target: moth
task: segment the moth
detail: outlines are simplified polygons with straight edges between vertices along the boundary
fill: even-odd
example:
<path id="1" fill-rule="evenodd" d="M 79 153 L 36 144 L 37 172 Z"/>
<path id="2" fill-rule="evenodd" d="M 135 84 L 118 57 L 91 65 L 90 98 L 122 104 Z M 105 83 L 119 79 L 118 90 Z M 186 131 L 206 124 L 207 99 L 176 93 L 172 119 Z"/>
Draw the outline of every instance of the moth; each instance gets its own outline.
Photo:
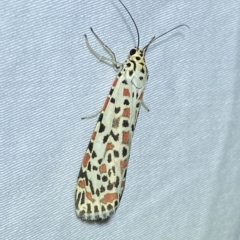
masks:
<path id="1" fill-rule="evenodd" d="M 136 28 L 138 38 L 137 46 L 130 50 L 127 60 L 123 63 L 118 62 L 112 50 L 106 45 L 103 42 L 90 27 L 91 31 L 103 48 L 109 54 L 110 58 L 102 56 L 95 51 L 90 45 L 87 36 L 85 35 L 86 44 L 91 53 L 103 62 L 110 63 L 117 72 L 117 75 L 114 80 L 109 93 L 101 110 L 99 117 L 83 159 L 76 186 L 75 199 L 76 215 L 83 220 L 102 220 L 107 218 L 117 210 L 124 191 L 132 141 L 133 136 L 141 106 L 142 106 L 148 111 L 147 107 L 143 101 L 144 90 L 149 78 L 145 57 L 148 47 L 157 39 L 178 28 L 187 25 L 182 24 L 164 33 L 157 37 L 154 36 L 144 48 L 139 47 L 140 41 L 139 32 L 136 24 L 132 16 L 123 3 L 119 0 L 131 18 Z"/>

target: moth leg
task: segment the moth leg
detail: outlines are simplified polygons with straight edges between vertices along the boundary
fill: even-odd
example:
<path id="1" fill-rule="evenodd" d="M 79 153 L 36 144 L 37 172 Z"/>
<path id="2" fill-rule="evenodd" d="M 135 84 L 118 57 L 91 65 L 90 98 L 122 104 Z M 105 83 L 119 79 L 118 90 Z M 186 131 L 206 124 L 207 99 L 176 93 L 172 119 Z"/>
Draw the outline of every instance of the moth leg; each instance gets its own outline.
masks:
<path id="1" fill-rule="evenodd" d="M 108 46 L 103 43 L 103 42 L 97 35 L 93 30 L 94 29 L 90 28 L 92 32 L 101 45 L 104 49 L 111 57 L 111 59 L 119 65 L 123 65 L 122 64 L 117 62 L 116 57 L 114 53 Z"/>
<path id="2" fill-rule="evenodd" d="M 84 35 L 85 37 L 86 44 L 90 52 L 94 55 L 101 61 L 105 62 L 106 63 L 110 62 L 115 70 L 119 70 L 122 66 L 122 64 L 116 61 L 116 59 L 115 55 L 112 50 L 101 41 L 101 40 L 95 33 L 91 28 L 92 33 L 93 33 L 96 38 L 100 43 L 104 49 L 111 57 L 112 58 L 108 58 L 101 55 L 96 52 L 90 45 L 88 39 L 86 35 Z"/>
<path id="3" fill-rule="evenodd" d="M 150 111 L 146 104 L 145 104 L 143 100 L 142 101 L 141 103 L 145 110 L 149 112 Z"/>
<path id="4" fill-rule="evenodd" d="M 101 113 L 102 109 L 102 108 L 95 113 L 88 116 L 82 117 L 81 120 L 88 119 L 90 119 L 97 116 Z"/>

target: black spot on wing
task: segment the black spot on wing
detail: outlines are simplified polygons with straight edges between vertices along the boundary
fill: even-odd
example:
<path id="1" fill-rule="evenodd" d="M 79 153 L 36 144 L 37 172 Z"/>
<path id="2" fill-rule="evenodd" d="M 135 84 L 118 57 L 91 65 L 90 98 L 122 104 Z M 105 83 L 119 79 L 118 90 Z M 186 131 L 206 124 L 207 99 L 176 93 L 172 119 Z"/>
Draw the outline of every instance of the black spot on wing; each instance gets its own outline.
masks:
<path id="1" fill-rule="evenodd" d="M 87 170 L 91 172 L 91 161 L 88 162 Z"/>
<path id="2" fill-rule="evenodd" d="M 115 150 L 112 152 L 114 153 L 114 157 L 118 158 L 119 156 L 119 152 Z"/>
<path id="3" fill-rule="evenodd" d="M 130 104 L 128 99 L 125 99 L 124 101 L 124 105 L 129 105 Z"/>
<path id="4" fill-rule="evenodd" d="M 107 208 L 109 211 L 112 210 L 113 207 L 110 203 L 109 205 L 108 203 Z"/>
<path id="5" fill-rule="evenodd" d="M 108 180 L 108 177 L 104 175 L 102 178 L 102 181 L 105 182 Z"/>
<path id="6" fill-rule="evenodd" d="M 107 157 L 108 164 L 109 163 L 112 161 L 112 157 L 110 153 L 109 153 Z"/>
<path id="7" fill-rule="evenodd" d="M 110 192 L 113 188 L 113 184 L 111 182 L 110 184 L 110 180 L 107 187 L 107 188 Z"/>
<path id="8" fill-rule="evenodd" d="M 127 155 L 127 151 L 126 147 L 123 147 L 122 152 L 123 157 L 125 157 Z"/>
<path id="9" fill-rule="evenodd" d="M 88 147 L 88 148 L 90 152 L 91 153 L 93 149 L 93 144 L 90 140 Z"/>
<path id="10" fill-rule="evenodd" d="M 106 143 L 108 139 L 109 135 L 108 134 L 104 136 L 103 139 L 103 143 Z"/>
<path id="11" fill-rule="evenodd" d="M 129 126 L 129 122 L 127 120 L 123 120 L 122 125 L 124 127 L 128 127 Z"/>
<path id="12" fill-rule="evenodd" d="M 97 155 L 95 151 L 93 150 L 92 154 L 92 158 L 98 157 L 97 156 Z"/>
<path id="13" fill-rule="evenodd" d="M 105 128 L 105 126 L 101 121 L 99 129 L 99 133 L 100 133 L 104 132 Z"/>
<path id="14" fill-rule="evenodd" d="M 125 169 L 124 178 L 126 178 L 127 170 L 128 169 Z"/>
<path id="15" fill-rule="evenodd" d="M 101 192 L 105 192 L 105 187 L 103 186 L 100 187 L 100 192 L 103 193 Z"/>
<path id="16" fill-rule="evenodd" d="M 87 204 L 87 213 L 90 213 L 88 214 L 92 213 L 91 208 L 91 204 Z"/>
<path id="17" fill-rule="evenodd" d="M 110 97 L 111 96 L 114 90 L 112 87 L 109 93 Z"/>
<path id="18" fill-rule="evenodd" d="M 99 122 L 101 122 L 103 117 L 103 116 L 102 112 L 99 116 L 98 121 Z"/>
<path id="19" fill-rule="evenodd" d="M 111 103 L 115 103 L 115 98 L 112 97 L 110 101 Z"/>
<path id="20" fill-rule="evenodd" d="M 85 178 L 86 180 L 87 176 L 86 171 L 83 171 L 81 166 L 79 173 L 78 178 Z"/>
<path id="21" fill-rule="evenodd" d="M 114 140 L 114 141 L 118 141 L 119 137 L 119 133 L 115 135 L 112 130 L 111 133 L 110 133 L 112 137 Z"/>
<path id="22" fill-rule="evenodd" d="M 115 114 L 119 113 L 120 109 L 120 107 L 116 108 L 118 107 L 115 107 Z"/>
<path id="23" fill-rule="evenodd" d="M 99 198 L 100 194 L 99 189 L 96 190 L 96 194 Z"/>
<path id="24" fill-rule="evenodd" d="M 85 203 L 85 192 L 82 192 L 81 202 L 80 203 L 81 205 Z"/>
<path id="25" fill-rule="evenodd" d="M 90 185 L 89 183 L 90 186 L 91 192 L 93 194 L 95 194 L 95 192 L 93 186 L 92 181 L 89 180 Z"/>
<path id="26" fill-rule="evenodd" d="M 119 177 L 116 178 L 115 187 L 118 188 L 120 181 Z"/>
<path id="27" fill-rule="evenodd" d="M 94 206 L 94 212 L 99 212 L 98 206 Z"/>

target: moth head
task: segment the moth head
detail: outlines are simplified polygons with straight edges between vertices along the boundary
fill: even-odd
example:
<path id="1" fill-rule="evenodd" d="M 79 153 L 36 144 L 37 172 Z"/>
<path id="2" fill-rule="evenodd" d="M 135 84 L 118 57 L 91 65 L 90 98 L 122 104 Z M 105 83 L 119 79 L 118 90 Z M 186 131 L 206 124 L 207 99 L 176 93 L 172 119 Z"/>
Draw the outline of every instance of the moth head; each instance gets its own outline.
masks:
<path id="1" fill-rule="evenodd" d="M 142 49 L 138 47 L 134 47 L 136 48 L 131 49 L 129 53 L 129 58 L 132 59 L 136 58 L 137 57 L 141 57 L 139 58 L 145 57 L 145 51 Z"/>

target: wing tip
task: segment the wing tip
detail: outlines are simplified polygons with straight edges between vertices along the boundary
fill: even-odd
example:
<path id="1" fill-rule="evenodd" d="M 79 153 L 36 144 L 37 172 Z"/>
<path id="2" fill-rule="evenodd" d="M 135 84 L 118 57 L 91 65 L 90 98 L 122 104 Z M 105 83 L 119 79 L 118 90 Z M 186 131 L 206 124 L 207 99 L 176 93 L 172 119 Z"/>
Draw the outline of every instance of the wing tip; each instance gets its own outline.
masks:
<path id="1" fill-rule="evenodd" d="M 76 208 L 76 213 L 77 217 L 84 221 L 104 221 L 108 220 L 111 216 L 113 213 L 114 215 L 115 210 L 108 211 L 95 213 L 96 212 L 90 213 L 86 213 L 85 211 L 81 211 L 77 209 Z"/>

